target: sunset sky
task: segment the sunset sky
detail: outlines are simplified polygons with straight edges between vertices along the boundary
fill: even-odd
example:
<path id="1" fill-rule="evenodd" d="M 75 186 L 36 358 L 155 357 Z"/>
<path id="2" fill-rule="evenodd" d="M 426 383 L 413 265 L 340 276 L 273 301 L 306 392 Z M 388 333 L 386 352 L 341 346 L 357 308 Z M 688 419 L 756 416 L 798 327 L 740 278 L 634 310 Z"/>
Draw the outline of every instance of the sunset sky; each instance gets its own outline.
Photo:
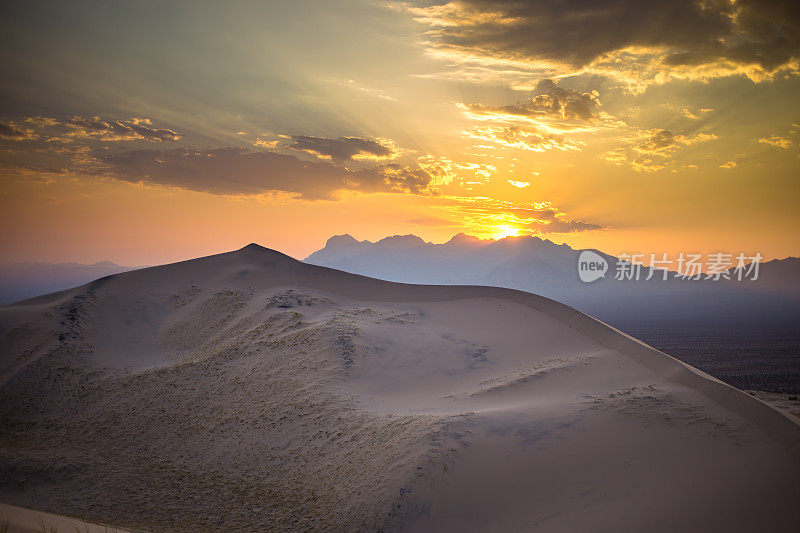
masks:
<path id="1" fill-rule="evenodd" d="M 441 243 L 460 231 L 485 238 L 530 234 L 611 253 L 759 252 L 768 259 L 800 253 L 800 3 L 757 0 L 664 1 L 600 0 L 410 2 L 293 0 L 264 2 L 4 2 L 0 16 L 3 74 L 0 78 L 0 261 L 112 261 L 127 265 L 155 264 L 235 249 L 253 241 L 300 258 L 321 247 L 330 235 L 348 233 L 361 240 L 410 233 Z"/>

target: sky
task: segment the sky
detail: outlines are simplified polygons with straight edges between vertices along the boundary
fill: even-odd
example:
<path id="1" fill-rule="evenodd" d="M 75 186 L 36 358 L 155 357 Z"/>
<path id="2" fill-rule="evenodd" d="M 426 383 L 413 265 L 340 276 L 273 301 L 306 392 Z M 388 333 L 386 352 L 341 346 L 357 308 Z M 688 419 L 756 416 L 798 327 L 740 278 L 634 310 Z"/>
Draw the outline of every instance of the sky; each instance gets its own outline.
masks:
<path id="1" fill-rule="evenodd" d="M 373 0 L 232 2 L 3 2 L 0 12 L 0 225 L 0 262 L 110 260 L 127 265 L 155 264 L 232 250 L 253 241 L 300 258 L 322 247 L 329 236 L 346 233 L 369 241 L 396 234 L 414 234 L 432 242 L 444 242 L 460 232 L 484 238 L 533 235 L 578 248 L 596 248 L 609 253 L 761 253 L 767 260 L 800 254 L 800 3 L 761 0 L 718 0 L 655 2 L 608 0 L 393 2 Z"/>

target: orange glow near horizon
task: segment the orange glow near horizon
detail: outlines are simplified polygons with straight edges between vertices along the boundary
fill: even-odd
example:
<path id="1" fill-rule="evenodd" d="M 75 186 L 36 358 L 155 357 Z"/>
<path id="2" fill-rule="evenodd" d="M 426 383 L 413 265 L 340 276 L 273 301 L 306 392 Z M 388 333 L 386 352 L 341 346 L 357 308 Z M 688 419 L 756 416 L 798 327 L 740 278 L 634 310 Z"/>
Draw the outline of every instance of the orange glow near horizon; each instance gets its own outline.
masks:
<path id="1" fill-rule="evenodd" d="M 515 237 L 520 235 L 520 229 L 509 225 L 502 225 L 496 227 L 494 232 L 492 238 L 496 240 L 502 239 L 506 237 Z"/>
<path id="2" fill-rule="evenodd" d="M 529 235 L 610 253 L 758 252 L 770 259 L 800 254 L 800 98 L 800 67 L 795 60 L 752 66 L 712 57 L 703 65 L 671 65 L 662 41 L 608 51 L 588 34 L 579 51 L 588 55 L 583 66 L 570 65 L 571 51 L 531 41 L 515 51 L 492 21 L 507 20 L 501 10 L 490 20 L 477 16 L 469 1 L 434 8 L 347 2 L 307 6 L 318 23 L 310 33 L 305 13 L 265 4 L 226 6 L 225 14 L 199 10 L 190 18 L 168 10 L 153 28 L 136 7 L 95 7 L 90 18 L 80 8 L 52 7 L 58 15 L 44 20 L 22 9 L 8 30 L 42 46 L 20 49 L 8 78 L 27 81 L 3 87 L 5 104 L 0 129 L 0 261 L 112 261 L 128 265 L 155 264 L 235 249 L 253 241 L 301 258 L 322 247 L 329 236 L 347 233 L 373 241 L 392 235 L 414 234 L 429 242 L 445 242 L 458 233 L 494 239 Z M 103 33 L 126 24 L 147 27 L 145 39 Z M 491 41 L 477 47 L 459 33 L 486 24 L 493 30 L 475 36 Z M 460 47 L 446 47 L 437 38 L 447 33 Z M 540 22 L 522 16 L 509 27 Z M 578 17 L 566 17 L 550 23 L 571 25 Z M 256 21 L 271 20 L 268 32 Z"/>

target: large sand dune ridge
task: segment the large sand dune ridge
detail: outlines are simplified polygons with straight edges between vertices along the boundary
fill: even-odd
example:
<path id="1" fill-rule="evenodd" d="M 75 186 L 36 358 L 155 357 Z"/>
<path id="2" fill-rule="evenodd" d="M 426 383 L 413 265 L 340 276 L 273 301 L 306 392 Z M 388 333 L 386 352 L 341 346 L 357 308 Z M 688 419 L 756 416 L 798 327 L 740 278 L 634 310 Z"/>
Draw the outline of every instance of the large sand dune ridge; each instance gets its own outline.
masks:
<path id="1" fill-rule="evenodd" d="M 0 502 L 131 528 L 155 531 L 337 529 L 604 531 L 755 531 L 796 527 L 800 488 L 800 425 L 758 400 L 560 303 L 528 293 L 488 287 L 428 286 L 391 283 L 301 263 L 274 251 L 251 244 L 235 252 L 109 276 L 83 286 L 0 308 Z"/>

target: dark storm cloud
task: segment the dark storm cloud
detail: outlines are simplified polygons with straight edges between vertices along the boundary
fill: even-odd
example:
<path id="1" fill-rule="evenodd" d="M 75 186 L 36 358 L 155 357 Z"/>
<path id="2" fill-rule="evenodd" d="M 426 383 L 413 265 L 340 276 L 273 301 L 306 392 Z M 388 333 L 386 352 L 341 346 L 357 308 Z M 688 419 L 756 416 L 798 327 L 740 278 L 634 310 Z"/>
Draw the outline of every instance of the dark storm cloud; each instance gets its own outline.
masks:
<path id="1" fill-rule="evenodd" d="M 351 160 L 360 155 L 372 156 L 376 158 L 389 158 L 395 154 L 394 149 L 375 140 L 357 137 L 341 137 L 337 139 L 300 135 L 290 137 L 293 142 L 289 147 L 296 150 L 301 150 L 325 157 L 329 157 L 338 161 Z"/>
<path id="2" fill-rule="evenodd" d="M 393 164 L 379 165 L 356 172 L 327 162 L 305 162 L 293 156 L 269 152 L 253 152 L 236 148 L 224 148 L 209 150 L 195 150 L 182 148 L 168 151 L 148 150 L 132 151 L 101 157 L 111 177 L 128 182 L 143 182 L 223 195 L 253 195 L 276 191 L 295 193 L 308 199 L 332 198 L 335 191 L 346 190 L 369 192 L 401 192 L 420 193 L 429 192 L 432 176 L 423 169 Z"/>
<path id="3" fill-rule="evenodd" d="M 659 47 L 673 50 L 662 60 L 665 66 L 697 66 L 725 59 L 739 64 L 756 65 L 769 71 L 800 57 L 800 2 L 774 0 L 678 0 L 655 2 L 636 0 L 461 0 L 411 9 L 419 21 L 433 27 L 430 33 L 434 46 L 472 54 L 510 59 L 550 61 L 580 67 L 588 65 L 604 54 L 632 47 Z"/>

